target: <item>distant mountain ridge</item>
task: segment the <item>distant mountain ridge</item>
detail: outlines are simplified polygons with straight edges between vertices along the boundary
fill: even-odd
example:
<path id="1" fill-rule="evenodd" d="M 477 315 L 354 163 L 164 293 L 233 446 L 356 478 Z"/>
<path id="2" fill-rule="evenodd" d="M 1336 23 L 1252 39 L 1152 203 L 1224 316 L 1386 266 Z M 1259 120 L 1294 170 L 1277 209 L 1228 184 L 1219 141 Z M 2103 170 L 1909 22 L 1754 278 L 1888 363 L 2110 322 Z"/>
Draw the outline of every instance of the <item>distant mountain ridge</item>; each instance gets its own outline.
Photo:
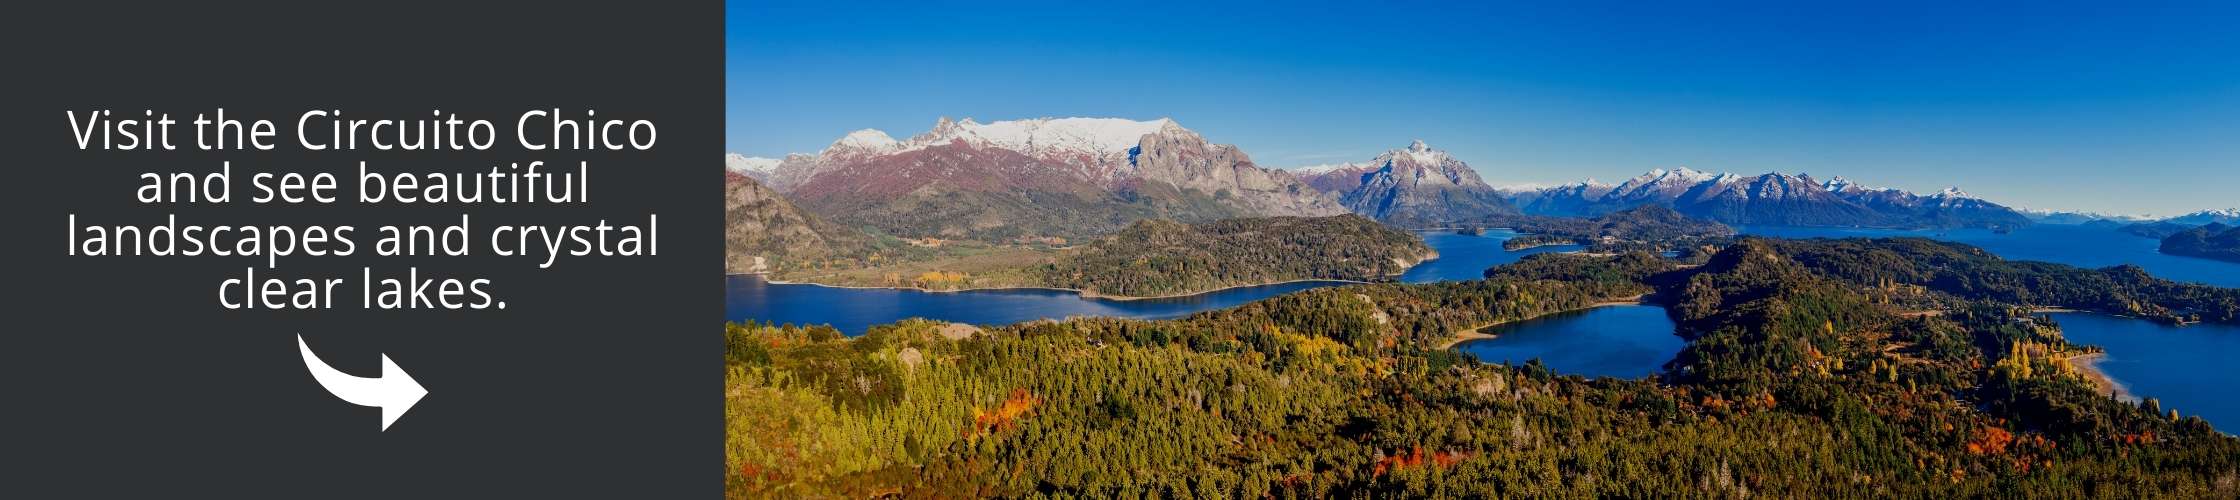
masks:
<path id="1" fill-rule="evenodd" d="M 2151 221 L 2151 218 L 2127 215 L 2116 215 L 2082 211 L 2044 210 L 2038 210 L 2023 208 L 2016 208 L 2017 212 L 2031 219 L 2036 223 L 2064 225 L 2079 225 L 2095 223 L 2112 224 L 2124 224 Z"/>
<path id="2" fill-rule="evenodd" d="M 1352 212 L 1397 226 L 1422 227 L 1519 213 L 1515 206 L 1497 190 L 1483 181 L 1474 168 L 1444 152 L 1431 148 L 1421 140 L 1415 140 L 1407 148 L 1390 150 L 1365 163 L 1337 165 L 1294 170 L 1313 188 L 1338 195 L 1341 203 Z"/>
<path id="3" fill-rule="evenodd" d="M 753 157 L 733 153 L 726 155 L 725 162 L 726 170 L 755 180 L 760 184 L 767 185 L 770 181 L 770 177 L 784 160 L 767 158 Z"/>
<path id="4" fill-rule="evenodd" d="M 2160 220 L 2164 222 L 2194 226 L 2218 223 L 2229 225 L 2240 225 L 2240 208 L 2226 208 L 2228 209 L 2206 210 Z"/>
<path id="5" fill-rule="evenodd" d="M 1107 118 L 1050 118 L 982 123 L 941 119 L 927 132 L 899 141 L 878 130 L 862 129 L 842 137 L 815 155 L 794 154 L 780 160 L 727 157 L 727 165 L 747 176 L 762 179 L 804 207 L 844 224 L 870 227 L 899 236 L 999 240 L 1051 236 L 1079 238 L 1111 233 L 1137 220 L 1156 218 L 1193 222 L 1248 216 L 1323 216 L 1347 213 L 1336 197 L 1311 188 L 1289 172 L 1259 167 L 1242 151 L 1232 145 L 1214 144 L 1170 119 L 1143 121 Z"/>
<path id="6" fill-rule="evenodd" d="M 850 132 L 815 154 L 792 154 L 779 159 L 726 155 L 726 168 L 785 194 L 800 206 L 840 224 L 906 237 L 962 238 L 998 241 L 1054 237 L 1080 238 L 1112 233 L 1139 219 L 1163 219 L 1194 222 L 1253 216 L 1319 216 L 1353 212 L 1395 226 L 1424 227 L 1479 221 L 1502 215 L 1595 216 L 1654 203 L 1689 216 L 1735 225 L 2012 229 L 2038 222 L 2081 223 L 2118 218 L 2092 214 L 2019 211 L 1952 188 L 1925 195 L 1898 189 L 1868 187 L 1839 176 L 1821 180 L 1806 174 L 1737 175 L 1681 168 L 1653 170 L 1613 185 L 1594 181 L 1549 187 L 1495 189 L 1470 165 L 1419 140 L 1366 161 L 1286 170 L 1262 168 L 1236 146 L 1215 144 L 1170 119 L 1047 118 L 990 122 L 941 119 L 925 132 L 900 140 L 874 128 Z M 2240 210 L 2202 212 L 2169 220 L 2196 225 L 2211 222 L 2240 223 Z"/>
<path id="7" fill-rule="evenodd" d="M 1513 200 L 1527 215 L 1594 216 L 1648 204 L 1666 205 L 1681 213 L 1729 224 L 1748 225 L 2013 228 L 2030 224 L 2030 219 L 2009 208 L 1951 188 L 1926 196 L 1897 189 L 1869 188 L 1840 176 L 1821 182 L 1806 174 L 1769 173 L 1753 176 L 1706 172 L 1680 167 L 1674 170 L 1656 169 L 1613 186 L 1592 181 L 1513 193 Z"/>

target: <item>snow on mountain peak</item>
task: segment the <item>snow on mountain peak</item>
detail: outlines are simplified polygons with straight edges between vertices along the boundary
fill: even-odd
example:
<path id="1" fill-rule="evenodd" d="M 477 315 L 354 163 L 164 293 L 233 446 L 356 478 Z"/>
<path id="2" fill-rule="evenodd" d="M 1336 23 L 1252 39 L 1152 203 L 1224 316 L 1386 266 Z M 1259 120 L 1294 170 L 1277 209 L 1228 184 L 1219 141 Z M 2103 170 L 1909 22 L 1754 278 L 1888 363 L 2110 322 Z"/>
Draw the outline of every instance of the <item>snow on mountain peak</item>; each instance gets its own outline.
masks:
<path id="1" fill-rule="evenodd" d="M 1339 163 L 1335 164 L 1323 164 L 1297 167 L 1292 169 L 1293 173 L 1304 175 L 1312 175 L 1321 174 L 1354 167 L 1353 163 Z"/>
<path id="2" fill-rule="evenodd" d="M 1845 193 L 1850 191 L 1873 192 L 1898 192 L 1902 193 L 1905 191 L 1894 188 L 1881 188 L 1865 185 L 1839 175 L 1833 177 L 1822 184 L 1823 190 L 1833 193 Z"/>
<path id="3" fill-rule="evenodd" d="M 880 150 L 891 149 L 901 144 L 884 132 L 876 129 L 867 129 L 852 131 L 844 137 L 834 142 L 828 149 L 835 147 L 846 147 L 860 149 Z"/>
<path id="4" fill-rule="evenodd" d="M 1678 183 L 1691 185 L 1721 178 L 1728 174 L 1720 174 L 1716 175 L 1684 167 L 1679 167 L 1673 170 L 1668 170 L 1661 168 L 1653 169 L 1622 184 L 1623 185 L 1672 184 Z"/>
<path id="5" fill-rule="evenodd" d="M 985 124 L 975 123 L 969 119 L 957 124 L 958 128 L 1006 149 L 1027 152 L 1056 149 L 1093 153 L 1122 153 L 1139 144 L 1143 136 L 1166 131 L 1184 131 L 1174 120 L 1165 118 L 1143 121 L 1115 118 L 1040 118 L 1034 119 L 997 121 Z"/>
<path id="6" fill-rule="evenodd" d="M 1717 176 L 1713 174 L 1701 171 L 1694 170 L 1683 166 L 1678 168 L 1671 173 L 1682 180 L 1698 183 L 1705 181 L 1711 180 Z"/>
<path id="7" fill-rule="evenodd" d="M 1933 196 L 1943 198 L 1967 198 L 1971 199 L 1975 197 L 1955 186 L 1946 188 Z"/>
<path id="8" fill-rule="evenodd" d="M 1515 183 L 1492 186 L 1494 190 L 1505 193 L 1515 194 L 1524 193 L 1532 193 L 1558 189 L 1561 189 L 1567 186 L 1577 186 L 1577 184 L 1565 185 L 1550 185 L 1542 183 L 1537 183 L 1527 182 L 1525 183 Z"/>
<path id="9" fill-rule="evenodd" d="M 1190 132 L 1170 118 L 1143 121 L 1115 118 L 1038 118 L 980 123 L 969 117 L 954 121 L 941 116 L 930 130 L 901 142 L 876 128 L 853 131 L 830 146 L 886 152 L 909 151 L 961 141 L 973 144 L 992 146 L 1028 154 L 1047 153 L 1081 153 L 1093 156 L 1125 155 L 1128 150 L 1138 145 L 1143 136 L 1158 133 L 1185 133 Z"/>
<path id="10" fill-rule="evenodd" d="M 770 158 L 750 157 L 735 153 L 726 154 L 725 162 L 726 168 L 731 171 L 745 173 L 749 172 L 763 174 L 774 172 L 782 160 Z"/>
<path id="11" fill-rule="evenodd" d="M 1406 149 L 1395 151 L 1407 155 L 1415 164 L 1429 166 L 1436 166 L 1441 164 L 1445 153 L 1431 148 L 1423 141 L 1418 139 L 1413 141 Z"/>

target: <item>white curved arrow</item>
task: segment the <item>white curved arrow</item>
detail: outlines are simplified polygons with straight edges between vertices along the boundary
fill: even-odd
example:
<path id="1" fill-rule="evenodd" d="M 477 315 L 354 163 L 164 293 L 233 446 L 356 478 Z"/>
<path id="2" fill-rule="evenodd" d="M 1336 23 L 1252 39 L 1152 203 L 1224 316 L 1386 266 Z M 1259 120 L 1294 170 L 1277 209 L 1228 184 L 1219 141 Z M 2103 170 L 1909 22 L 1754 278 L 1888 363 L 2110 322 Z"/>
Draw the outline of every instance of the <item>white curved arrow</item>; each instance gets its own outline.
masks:
<path id="1" fill-rule="evenodd" d="M 305 364 L 318 383 L 335 396 L 353 404 L 381 408 L 381 426 L 384 431 L 429 392 L 384 354 L 382 358 L 382 376 L 373 378 L 357 377 L 344 373 L 326 364 L 311 351 L 302 336 L 298 333 L 298 344 Z"/>

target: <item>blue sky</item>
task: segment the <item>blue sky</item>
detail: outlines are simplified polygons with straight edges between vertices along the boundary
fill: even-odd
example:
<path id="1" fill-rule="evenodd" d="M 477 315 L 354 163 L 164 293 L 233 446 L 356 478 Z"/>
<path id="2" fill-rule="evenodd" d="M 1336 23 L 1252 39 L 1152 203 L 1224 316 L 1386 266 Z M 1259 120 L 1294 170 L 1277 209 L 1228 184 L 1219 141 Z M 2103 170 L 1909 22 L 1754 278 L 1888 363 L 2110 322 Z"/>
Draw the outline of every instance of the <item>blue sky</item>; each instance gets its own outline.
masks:
<path id="1" fill-rule="evenodd" d="M 853 129 L 877 128 L 901 138 L 924 131 L 940 116 L 993 120 L 1053 116 L 1171 117 L 1215 142 L 1237 144 L 1265 167 L 1360 161 L 1420 138 L 1471 163 L 1494 185 L 1624 179 L 1652 168 L 1683 166 L 1710 171 L 1837 173 L 1869 185 L 1933 191 L 1952 184 L 2006 205 L 2163 215 L 2240 205 L 2240 27 L 2240 2 L 2136 6 L 2126 2 L 1956 5 L 1866 1 L 1847 7 L 1810 2 L 1643 5 L 1555 2 L 1475 4 L 1353 2 L 1216 3 L 977 2 L 969 4 L 734 1 L 727 6 L 727 148 L 755 157 L 815 151 Z"/>

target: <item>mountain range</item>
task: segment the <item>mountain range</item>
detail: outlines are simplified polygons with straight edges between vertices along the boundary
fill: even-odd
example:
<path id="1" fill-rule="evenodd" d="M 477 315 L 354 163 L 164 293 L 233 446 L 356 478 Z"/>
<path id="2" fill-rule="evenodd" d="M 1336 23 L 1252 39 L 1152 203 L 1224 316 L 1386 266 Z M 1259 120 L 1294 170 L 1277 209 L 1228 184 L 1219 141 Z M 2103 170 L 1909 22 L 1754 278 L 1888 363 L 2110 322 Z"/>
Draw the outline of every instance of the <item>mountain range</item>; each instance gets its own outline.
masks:
<path id="1" fill-rule="evenodd" d="M 2031 220 L 2010 208 L 1972 196 L 1954 187 L 1927 196 L 1896 189 L 1866 187 L 1838 175 L 1822 182 L 1807 174 L 1769 173 L 1751 176 L 1682 169 L 1656 169 L 1613 186 L 1593 181 L 1512 192 L 1512 199 L 1526 214 L 1558 216 L 1593 216 L 1648 204 L 1666 205 L 1681 213 L 1729 224 L 1756 225 L 1900 227 L 1964 227 L 2009 228 L 2031 224 Z"/>
<path id="2" fill-rule="evenodd" d="M 2240 208 L 2229 208 L 2217 210 L 2205 210 L 2161 220 L 2165 222 L 2194 226 L 2205 225 L 2213 223 L 2218 223 L 2228 225 L 2240 225 Z"/>
<path id="3" fill-rule="evenodd" d="M 811 211 L 846 225 L 871 228 L 896 236 L 982 239 L 990 241 L 1045 237 L 1082 237 L 1109 234 L 1137 220 L 1157 218 L 1193 222 L 1248 216 L 1321 216 L 1348 213 L 1337 197 L 1309 187 L 1289 172 L 1260 167 L 1234 145 L 1214 144 L 1170 119 L 1143 121 L 1103 118 L 1070 118 L 999 121 L 985 124 L 941 119 L 927 132 L 899 141 L 878 130 L 866 129 L 849 133 L 816 154 L 792 154 L 780 160 L 729 155 L 726 162 L 733 172 L 762 181 Z"/>
<path id="4" fill-rule="evenodd" d="M 1323 216 L 1354 212 L 1394 226 L 1417 227 L 1483 223 L 1514 215 L 1590 217 L 1651 204 L 1724 224 L 1917 228 L 2013 228 L 2037 222 L 2059 224 L 2133 222 L 2147 219 L 2085 213 L 2016 210 L 1952 188 L 1928 194 L 1865 186 L 1840 176 L 1821 180 L 1806 174 L 1736 175 L 1683 168 L 1654 170 L 1616 184 L 1593 181 L 1543 188 L 1509 189 L 1491 187 L 1468 163 L 1418 141 L 1362 162 L 1284 170 L 1262 167 L 1236 146 L 1214 143 L 1170 119 L 1050 118 L 980 122 L 942 118 L 925 132 L 900 140 L 874 128 L 849 132 L 816 153 L 770 158 L 726 155 L 729 173 L 753 180 L 835 225 L 908 238 L 976 239 L 993 242 L 1104 236 L 1143 219 L 1168 219 L 1187 223 L 1253 216 Z M 2240 224 L 2240 208 L 2200 212 L 2161 220 L 2190 227 L 2211 223 Z"/>

